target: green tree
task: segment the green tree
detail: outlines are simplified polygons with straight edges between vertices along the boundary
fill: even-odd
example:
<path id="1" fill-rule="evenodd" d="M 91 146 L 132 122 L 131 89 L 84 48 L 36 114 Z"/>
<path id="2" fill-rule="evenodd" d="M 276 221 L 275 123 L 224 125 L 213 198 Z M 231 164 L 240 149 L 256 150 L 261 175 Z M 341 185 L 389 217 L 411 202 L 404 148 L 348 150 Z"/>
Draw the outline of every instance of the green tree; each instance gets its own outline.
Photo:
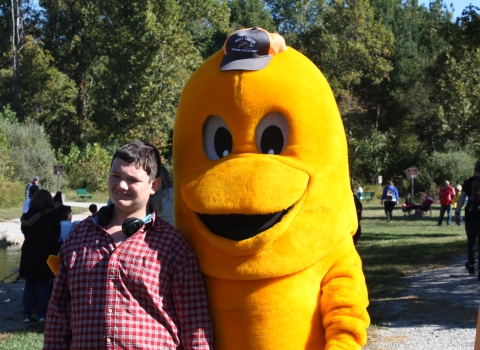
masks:
<path id="1" fill-rule="evenodd" d="M 70 151 L 66 156 L 59 152 L 59 162 L 64 165 L 65 175 L 71 188 L 87 188 L 88 191 L 93 192 L 97 191 L 106 192 L 107 188 L 108 173 L 110 165 L 111 155 L 97 143 L 86 145 L 85 149 L 81 149 L 73 143 L 70 146 Z"/>

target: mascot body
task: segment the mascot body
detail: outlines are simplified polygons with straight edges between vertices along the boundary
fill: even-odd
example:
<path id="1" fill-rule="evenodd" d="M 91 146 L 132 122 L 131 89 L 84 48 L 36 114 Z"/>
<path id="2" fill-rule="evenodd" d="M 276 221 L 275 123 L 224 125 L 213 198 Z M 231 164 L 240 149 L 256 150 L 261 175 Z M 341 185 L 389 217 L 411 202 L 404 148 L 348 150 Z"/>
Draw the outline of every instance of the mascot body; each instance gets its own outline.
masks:
<path id="1" fill-rule="evenodd" d="M 360 259 L 352 243 L 352 236 L 358 226 L 349 181 L 346 138 L 334 97 L 326 80 L 314 64 L 292 48 L 281 47 L 282 37 L 267 33 L 270 39 L 267 63 L 264 67 L 246 70 L 253 59 L 238 57 L 229 60 L 226 54 L 233 44 L 240 50 L 246 43 L 252 45 L 259 41 L 254 34 L 265 31 L 255 28 L 234 33 L 226 42 L 226 48 L 210 57 L 191 77 L 182 94 L 174 131 L 175 226 L 186 235 L 194 247 L 205 280 L 214 329 L 214 349 L 359 349 L 365 342 L 369 318 L 366 310 L 368 298 Z"/>

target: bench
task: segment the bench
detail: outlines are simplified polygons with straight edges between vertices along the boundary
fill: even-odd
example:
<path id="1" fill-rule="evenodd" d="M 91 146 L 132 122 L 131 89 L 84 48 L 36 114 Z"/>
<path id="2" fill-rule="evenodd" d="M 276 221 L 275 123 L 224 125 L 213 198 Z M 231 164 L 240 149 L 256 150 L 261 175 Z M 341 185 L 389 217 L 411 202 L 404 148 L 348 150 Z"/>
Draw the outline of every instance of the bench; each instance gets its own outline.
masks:
<path id="1" fill-rule="evenodd" d="M 366 200 L 368 204 L 373 198 L 374 200 L 375 192 L 363 192 L 360 196 L 360 200 Z"/>
<path id="2" fill-rule="evenodd" d="M 86 198 L 89 202 L 92 197 L 92 195 L 88 195 L 87 189 L 85 188 L 77 188 L 76 190 L 78 197 L 82 200 L 80 201 L 85 202 Z"/>

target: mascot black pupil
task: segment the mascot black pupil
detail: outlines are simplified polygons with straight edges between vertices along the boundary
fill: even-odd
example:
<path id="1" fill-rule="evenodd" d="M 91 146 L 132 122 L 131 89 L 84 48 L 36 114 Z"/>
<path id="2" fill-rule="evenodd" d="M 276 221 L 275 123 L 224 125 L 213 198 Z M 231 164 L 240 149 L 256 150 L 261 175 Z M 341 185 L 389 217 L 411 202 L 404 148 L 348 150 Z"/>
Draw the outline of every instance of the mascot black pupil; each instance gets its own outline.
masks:
<path id="1" fill-rule="evenodd" d="M 214 143 L 215 151 L 219 158 L 222 158 L 228 155 L 232 152 L 232 146 L 233 144 L 232 137 L 229 131 L 224 127 L 219 127 L 215 133 L 214 139 Z"/>
<path id="2" fill-rule="evenodd" d="M 281 129 L 274 125 L 268 127 L 263 131 L 261 141 L 261 152 L 265 154 L 280 154 L 283 149 L 284 143 L 284 139 Z"/>

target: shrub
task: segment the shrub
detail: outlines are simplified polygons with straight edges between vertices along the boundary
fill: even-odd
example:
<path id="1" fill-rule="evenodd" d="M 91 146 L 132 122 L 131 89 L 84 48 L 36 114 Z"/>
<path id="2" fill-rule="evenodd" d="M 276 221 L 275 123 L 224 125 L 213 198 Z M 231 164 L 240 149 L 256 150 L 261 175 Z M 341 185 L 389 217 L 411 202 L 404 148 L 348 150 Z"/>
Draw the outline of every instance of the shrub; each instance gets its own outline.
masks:
<path id="1" fill-rule="evenodd" d="M 18 207 L 21 215 L 21 210 L 23 203 L 25 199 L 25 190 L 26 184 L 17 181 L 13 182 L 9 181 L 4 181 L 0 183 L 0 208 L 7 208 Z"/>
<path id="2" fill-rule="evenodd" d="M 107 189 L 107 180 L 109 168 L 110 167 L 111 155 L 97 143 L 92 144 L 87 144 L 86 148 L 82 150 L 72 143 L 70 147 L 70 151 L 68 155 L 59 154 L 60 163 L 64 165 L 65 172 L 70 188 L 87 188 L 87 190 L 91 192 L 100 191 L 105 192 Z"/>
<path id="3" fill-rule="evenodd" d="M 421 186 L 431 192 L 442 186 L 445 180 L 449 180 L 452 185 L 461 184 L 468 178 L 473 175 L 473 170 L 476 160 L 473 154 L 463 150 L 455 150 L 455 151 L 444 153 L 438 152 L 434 152 L 432 156 L 426 160 L 424 165 L 419 168 L 419 174 L 418 181 Z M 435 195 L 435 193 L 430 194 Z"/>
<path id="4" fill-rule="evenodd" d="M 53 166 L 55 162 L 54 152 L 50 144 L 49 139 L 43 127 L 35 122 L 29 121 L 22 123 L 18 123 L 7 120 L 1 120 L 1 126 L 5 134 L 10 152 L 10 158 L 13 164 L 13 174 L 12 178 L 23 183 L 29 183 L 34 175 L 40 176 L 40 183 L 43 188 L 53 191 L 56 187 L 56 180 L 53 171 Z"/>
<path id="5" fill-rule="evenodd" d="M 13 164 L 10 158 L 10 152 L 8 144 L 7 139 L 3 131 L 2 125 L 0 123 L 0 181 L 2 182 L 10 178 L 13 174 Z M 5 108 L 0 114 L 0 120 L 8 119 L 5 115 L 9 108 Z"/>

